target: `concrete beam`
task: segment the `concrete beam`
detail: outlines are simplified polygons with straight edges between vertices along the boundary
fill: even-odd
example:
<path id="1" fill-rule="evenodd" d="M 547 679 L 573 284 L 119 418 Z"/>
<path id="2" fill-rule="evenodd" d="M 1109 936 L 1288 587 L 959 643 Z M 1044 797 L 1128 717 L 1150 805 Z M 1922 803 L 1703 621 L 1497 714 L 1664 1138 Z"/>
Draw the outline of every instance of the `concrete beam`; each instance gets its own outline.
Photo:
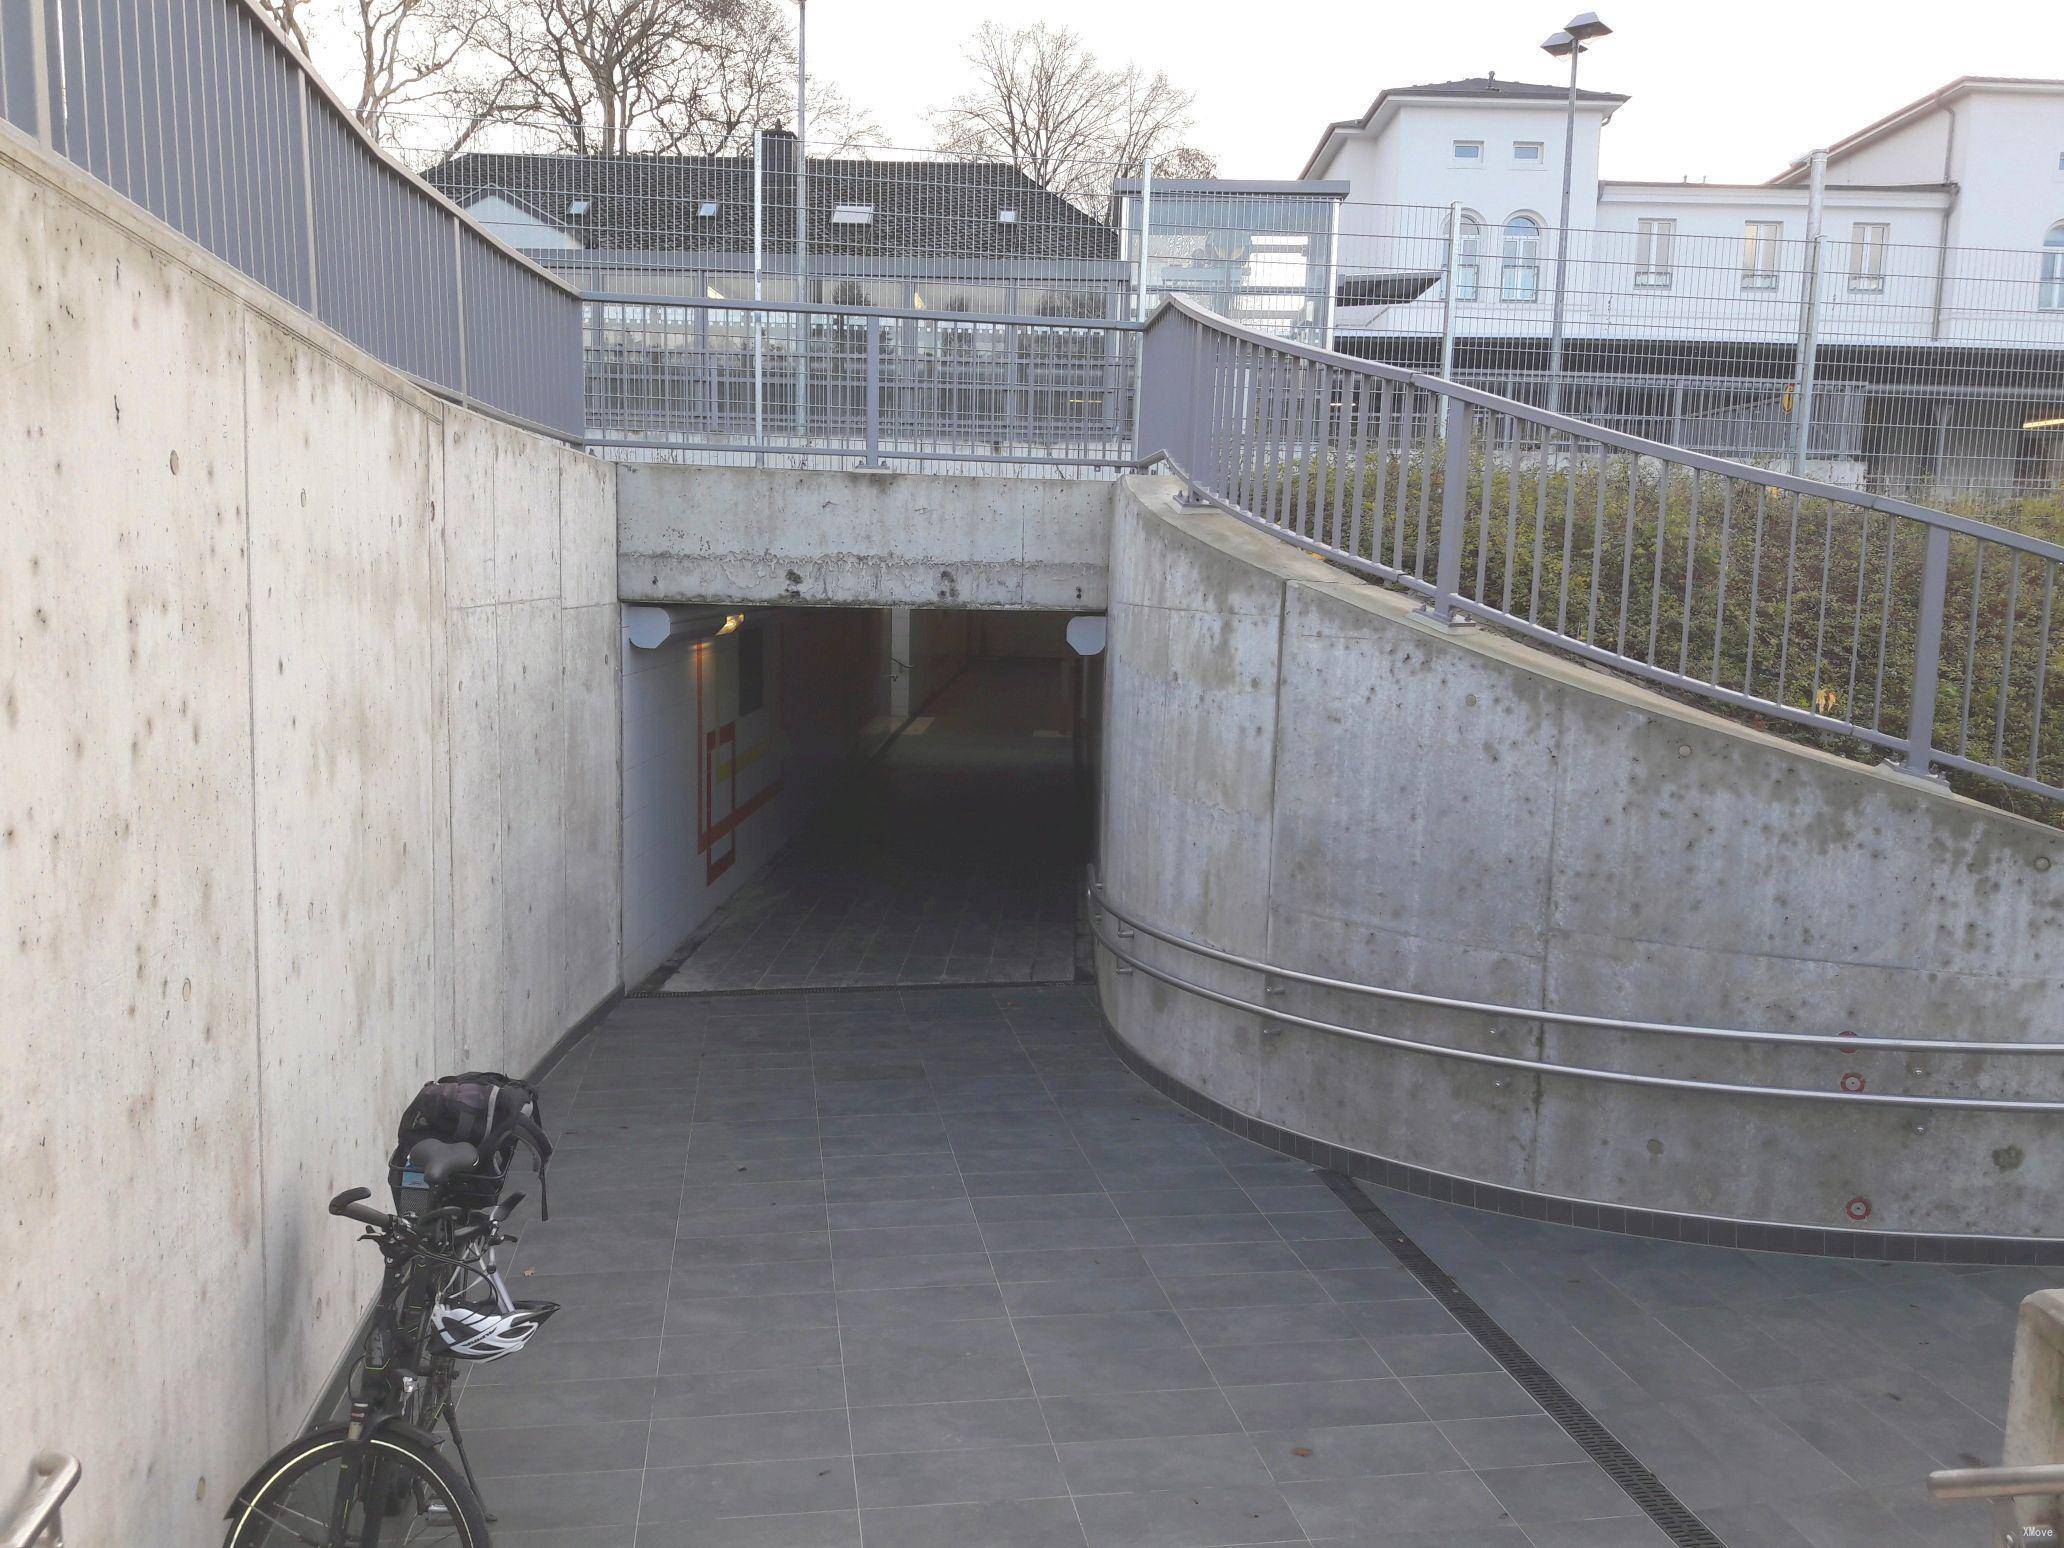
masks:
<path id="1" fill-rule="evenodd" d="M 891 606 L 1096 611 L 1105 606 L 1111 483 L 1104 479 L 1057 479 L 627 464 L 619 473 L 619 596 L 627 602 L 769 605 Z"/>

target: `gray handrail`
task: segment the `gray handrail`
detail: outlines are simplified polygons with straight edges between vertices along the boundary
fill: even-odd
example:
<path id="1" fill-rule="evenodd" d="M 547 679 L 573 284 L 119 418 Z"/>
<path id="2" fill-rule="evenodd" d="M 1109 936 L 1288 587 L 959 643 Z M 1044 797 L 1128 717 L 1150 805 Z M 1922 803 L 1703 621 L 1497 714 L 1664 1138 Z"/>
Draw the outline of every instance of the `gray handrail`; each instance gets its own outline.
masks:
<path id="1" fill-rule="evenodd" d="M 1927 1487 L 1930 1496 L 1939 1501 L 1974 1499 L 2001 1499 L 2064 1496 L 2064 1462 L 2013 1467 L 1986 1467 L 1938 1470 L 1928 1474 Z"/>
<path id="2" fill-rule="evenodd" d="M 1330 990 L 1433 1008 L 1601 1030 L 1646 1033 L 1728 1041 L 1815 1046 L 1851 1051 L 1939 1052 L 1953 1054 L 2064 1054 L 2064 1043 L 1993 1042 L 1803 1033 L 1711 1027 L 1501 1005 L 1364 984 L 1285 968 L 1228 952 L 1137 919 L 1109 900 L 1101 883 L 1094 886 L 1092 902 L 1129 927 L 1184 950 L 1233 966 Z"/>
<path id="3" fill-rule="evenodd" d="M 0 1536 L 0 1548 L 63 1548 L 61 1508 L 83 1474 L 78 1458 L 66 1453 L 49 1451 L 38 1454 L 32 1463 L 32 1483 L 27 1497 L 6 1524 L 5 1536 Z"/>
<path id="4" fill-rule="evenodd" d="M 1174 294 L 1163 301 L 1146 323 L 1149 334 L 1169 314 L 1181 315 L 1222 335 L 1319 365 L 1362 373 L 1509 415 L 1541 427 L 1658 460 L 1889 515 L 1900 516 L 2022 550 L 2046 560 L 2064 562 L 2064 547 L 1953 513 L 1644 438 L 1600 424 L 1533 407 L 1518 400 L 1433 375 L 1316 347 L 1239 324 Z"/>
<path id="5" fill-rule="evenodd" d="M 1495 1054 L 1349 1027 L 1242 999 L 1172 973 L 1127 950 L 1102 928 L 1101 913 L 1111 911 L 1093 899 L 1092 933 L 1098 944 L 1128 968 L 1196 997 L 1269 1020 L 1344 1039 L 1499 1069 L 1633 1086 L 1711 1094 L 1936 1111 L 2064 1113 L 2064 1102 L 2032 1099 L 1969 1098 L 1775 1087 L 1652 1075 Z M 1538 1012 L 1506 1007 L 1499 1013 L 1515 1019 L 1537 1019 Z M 1280 970 L 1256 966 L 1258 970 L 1277 975 Z"/>
<path id="6" fill-rule="evenodd" d="M 1479 622 L 1702 699 L 1851 738 L 1887 752 L 1917 777 L 1957 769 L 2054 801 L 2064 801 L 2055 748 L 2064 706 L 2048 662 L 2059 636 L 2064 547 L 1969 518 L 1647 439 L 1443 379 L 1264 334 L 1172 297 L 1149 320 L 1141 354 L 1139 444 L 1164 446 L 1196 497 L 1341 565 L 1419 594 L 1436 624 Z M 1937 727 L 1938 710 L 1953 693 L 1954 720 Z"/>

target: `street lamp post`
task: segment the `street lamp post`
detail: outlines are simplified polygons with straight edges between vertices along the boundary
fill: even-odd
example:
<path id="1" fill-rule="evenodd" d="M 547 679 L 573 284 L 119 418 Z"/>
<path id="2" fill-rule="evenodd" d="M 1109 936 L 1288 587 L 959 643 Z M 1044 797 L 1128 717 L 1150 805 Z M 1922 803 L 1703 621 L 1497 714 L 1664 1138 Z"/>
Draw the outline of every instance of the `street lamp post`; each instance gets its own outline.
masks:
<path id="1" fill-rule="evenodd" d="M 1560 205 L 1556 242 L 1555 278 L 1547 408 L 1552 412 L 1561 408 L 1566 309 L 1566 284 L 1578 93 L 1578 65 L 1587 41 L 1609 35 L 1612 29 L 1593 12 L 1585 12 L 1543 42 L 1543 50 L 1554 57 L 1568 56 L 1570 67 Z"/>
<path id="2" fill-rule="evenodd" d="M 806 304 L 810 299 L 808 287 L 808 172 L 806 43 L 807 39 L 807 0 L 798 0 L 795 174 L 795 300 Z M 801 313 L 797 321 L 802 334 L 797 347 L 795 422 L 798 437 L 806 433 L 808 420 L 808 380 L 807 357 L 811 328 L 810 313 Z"/>

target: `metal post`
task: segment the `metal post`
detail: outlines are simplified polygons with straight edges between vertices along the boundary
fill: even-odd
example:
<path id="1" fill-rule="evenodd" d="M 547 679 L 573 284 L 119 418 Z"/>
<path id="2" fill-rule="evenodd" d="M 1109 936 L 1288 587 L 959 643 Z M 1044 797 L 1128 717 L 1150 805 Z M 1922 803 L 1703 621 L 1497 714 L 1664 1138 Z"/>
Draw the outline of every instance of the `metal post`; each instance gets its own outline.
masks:
<path id="1" fill-rule="evenodd" d="M 1444 469 L 1441 516 L 1435 578 L 1435 593 L 1430 610 L 1435 621 L 1445 625 L 1454 624 L 1453 601 L 1459 589 L 1467 513 L 1468 495 L 1467 483 L 1470 425 L 1470 406 L 1459 397 L 1449 397 L 1446 404 Z"/>
<path id="2" fill-rule="evenodd" d="M 1450 204 L 1449 213 L 1439 376 L 1446 380 L 1453 380 L 1457 316 L 1457 289 L 1459 282 L 1459 245 L 1461 230 L 1461 205 L 1457 202 Z"/>
<path id="3" fill-rule="evenodd" d="M 304 235 L 307 270 L 307 309 L 314 316 L 321 317 L 318 272 L 318 254 L 315 217 L 315 194 L 312 171 L 310 109 L 308 75 L 303 71 L 297 71 L 299 150 L 303 190 Z"/>
<path id="4" fill-rule="evenodd" d="M 457 215 L 452 215 L 451 222 L 453 240 L 454 290 L 456 311 L 455 332 L 457 343 L 457 390 L 462 400 L 470 400 L 468 368 L 467 330 L 463 261 L 463 223 Z"/>
<path id="5" fill-rule="evenodd" d="M 1569 235 L 1578 94 L 1578 65 L 1583 48 L 1581 42 L 1573 39 L 1570 50 L 1570 75 L 1567 103 L 1565 148 L 1556 249 L 1555 278 L 1547 407 L 1550 412 L 1559 411 L 1561 405 L 1566 303 L 1566 260 Z"/>
<path id="6" fill-rule="evenodd" d="M 806 32 L 807 22 L 806 0 L 798 0 L 798 57 L 795 192 L 796 199 L 795 244 L 796 301 L 809 302 L 808 219 Z M 811 325 L 808 313 L 797 314 L 797 325 L 802 331 L 796 358 L 797 389 L 794 421 L 799 436 L 807 435 L 808 411 L 808 378 L 807 359 Z"/>
<path id="7" fill-rule="evenodd" d="M 51 44 L 47 29 L 46 0 L 28 0 L 28 37 L 31 56 L 30 70 L 32 82 L 34 134 L 45 150 L 55 151 L 54 127 L 55 101 L 51 63 Z"/>
<path id="8" fill-rule="evenodd" d="M 1946 527 L 1930 525 L 1926 541 L 1920 595 L 1914 671 L 1904 765 L 1906 772 L 1919 777 L 1931 777 L 1933 734 L 1939 683 L 1940 650 L 1945 606 L 1950 535 Z"/>
<path id="9" fill-rule="evenodd" d="M 1335 347 L 1335 317 L 1339 280 L 1339 233 L 1341 202 L 1336 199 L 1328 202 L 1329 215 L 1328 258 L 1325 275 L 1325 292 L 1322 305 L 1321 347 L 1330 351 Z"/>
<path id="10" fill-rule="evenodd" d="M 880 453 L 880 350 L 882 318 L 871 316 L 866 318 L 865 387 L 865 437 L 866 451 L 862 466 L 868 468 L 879 468 L 884 466 Z"/>
<path id="11" fill-rule="evenodd" d="M 1791 472 L 1803 477 L 1809 450 L 1819 338 L 1822 272 L 1824 195 L 1828 155 L 1826 149 L 1815 149 L 1811 158 L 1806 244 L 1803 267 L 1799 341 L 1795 365 L 1794 434 Z"/>
<path id="12" fill-rule="evenodd" d="M 754 136 L 752 175 L 753 214 L 752 219 L 752 293 L 755 303 L 763 302 L 764 248 L 764 130 L 756 128 Z M 765 466 L 765 354 L 764 347 L 765 313 L 756 306 L 753 315 L 753 404 L 755 451 L 755 466 Z"/>
<path id="13" fill-rule="evenodd" d="M 1142 162 L 1139 233 L 1135 287 L 1135 321 L 1145 322 L 1148 254 L 1150 245 L 1153 159 L 1150 155 Z M 1143 330 L 1135 335 L 1135 376 L 1133 396 L 1132 431 L 1133 454 L 1137 458 L 1145 449 L 1140 446 L 1141 403 L 1145 385 L 1145 335 Z"/>

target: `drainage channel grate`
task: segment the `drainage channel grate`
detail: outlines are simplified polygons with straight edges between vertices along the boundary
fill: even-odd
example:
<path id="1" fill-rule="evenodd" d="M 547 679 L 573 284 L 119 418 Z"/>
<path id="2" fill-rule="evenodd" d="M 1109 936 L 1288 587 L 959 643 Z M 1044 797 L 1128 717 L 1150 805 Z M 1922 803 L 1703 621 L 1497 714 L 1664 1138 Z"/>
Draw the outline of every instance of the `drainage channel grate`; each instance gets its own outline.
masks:
<path id="1" fill-rule="evenodd" d="M 1726 1548 L 1722 1540 L 1682 1502 L 1543 1366 L 1487 1312 L 1377 1204 L 1343 1173 L 1320 1169 L 1318 1175 L 1417 1280 L 1452 1315 L 1574 1441 L 1679 1548 Z"/>

